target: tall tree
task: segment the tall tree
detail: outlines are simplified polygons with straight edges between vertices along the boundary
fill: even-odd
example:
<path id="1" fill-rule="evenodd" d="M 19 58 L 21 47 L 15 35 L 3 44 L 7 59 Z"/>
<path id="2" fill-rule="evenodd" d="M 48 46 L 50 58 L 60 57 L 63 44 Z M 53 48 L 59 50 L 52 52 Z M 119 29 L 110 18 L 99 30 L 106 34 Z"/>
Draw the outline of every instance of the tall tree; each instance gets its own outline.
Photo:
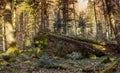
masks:
<path id="1" fill-rule="evenodd" d="M 76 16 L 76 12 L 75 12 L 75 4 L 77 2 L 77 0 L 60 0 L 60 4 L 61 4 L 62 16 L 63 17 L 63 25 L 62 26 L 63 26 L 63 32 L 64 32 L 64 34 L 68 33 L 68 27 L 70 26 L 71 27 L 71 26 L 75 28 L 73 28 L 74 29 L 73 31 L 76 31 L 75 33 L 78 31 L 76 29 L 78 29 L 76 28 L 76 20 L 75 19 L 76 18 L 75 16 Z M 73 19 L 75 23 L 72 23 Z M 71 25 L 71 23 L 74 24 L 74 26 L 73 25 Z M 71 23 L 70 22 L 71 22 Z"/>
<path id="2" fill-rule="evenodd" d="M 33 8 L 30 6 L 29 1 L 30 0 L 25 0 L 27 1 L 19 2 L 17 3 L 16 8 L 17 6 L 16 11 L 16 16 L 17 14 L 16 19 L 16 38 L 17 42 L 16 40 L 17 46 L 18 47 L 21 49 L 25 49 L 25 46 L 27 46 L 27 41 L 29 41 L 30 42 L 29 45 L 31 44 L 30 39 L 31 41 L 31 39 L 33 36 L 32 32 L 33 34 L 33 28 L 32 30 L 34 19 L 33 12 Z"/>
<path id="3" fill-rule="evenodd" d="M 12 21 L 12 0 L 5 0 L 5 5 L 4 18 L 4 23 L 6 28 L 5 29 L 5 33 L 7 45 L 7 47 L 11 47 L 9 46 L 15 42 L 14 30 L 15 32 L 14 27 Z"/>
<path id="4" fill-rule="evenodd" d="M 5 1 L 0 1 L 0 16 L 1 26 L 0 24 L 2 32 L 1 35 L 3 35 L 2 38 L 1 43 L 3 40 L 3 46 L 2 44 L 3 48 L 3 51 L 7 50 L 6 49 L 6 41 L 5 30 L 4 19 L 4 15 L 5 5 Z"/>
<path id="5" fill-rule="evenodd" d="M 116 26 L 116 19 L 115 19 L 117 14 L 118 16 L 120 11 L 119 7 L 120 7 L 115 0 L 104 0 L 104 2 L 106 6 L 106 8 L 107 16 L 109 20 L 109 24 L 114 33 L 116 41 L 117 41 L 118 45 L 120 45 L 120 30 L 119 32 L 120 28 L 119 30 Z"/>

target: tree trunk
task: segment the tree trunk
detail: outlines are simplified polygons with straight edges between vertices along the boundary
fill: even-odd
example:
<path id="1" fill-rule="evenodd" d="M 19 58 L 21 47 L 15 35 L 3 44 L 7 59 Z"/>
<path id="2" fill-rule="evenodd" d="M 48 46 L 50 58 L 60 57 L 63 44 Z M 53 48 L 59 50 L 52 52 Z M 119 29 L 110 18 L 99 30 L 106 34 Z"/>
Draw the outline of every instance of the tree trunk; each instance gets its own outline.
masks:
<path id="1" fill-rule="evenodd" d="M 119 50 L 120 48 L 120 32 L 118 32 L 117 36 L 116 34 L 116 39 L 119 46 Z"/>
<path id="2" fill-rule="evenodd" d="M 15 42 L 14 33 L 14 27 L 12 23 L 12 6 L 11 8 L 12 4 L 11 6 L 12 2 L 9 0 L 7 0 L 6 3 L 4 14 L 4 24 L 6 28 L 7 29 L 3 29 L 5 30 L 5 34 L 6 40 L 7 48 L 11 46 L 10 45 L 14 42 Z"/>
<path id="3" fill-rule="evenodd" d="M 114 13 L 112 12 L 110 7 L 112 6 L 109 6 L 108 0 L 105 0 L 106 9 L 107 13 L 108 21 L 109 19 L 109 24 L 114 33 L 115 37 L 116 40 L 119 47 L 120 49 L 120 33 L 116 27 L 115 19 L 113 18 L 116 17 L 112 14 Z M 110 4 L 113 4 L 111 2 L 110 0 Z"/>

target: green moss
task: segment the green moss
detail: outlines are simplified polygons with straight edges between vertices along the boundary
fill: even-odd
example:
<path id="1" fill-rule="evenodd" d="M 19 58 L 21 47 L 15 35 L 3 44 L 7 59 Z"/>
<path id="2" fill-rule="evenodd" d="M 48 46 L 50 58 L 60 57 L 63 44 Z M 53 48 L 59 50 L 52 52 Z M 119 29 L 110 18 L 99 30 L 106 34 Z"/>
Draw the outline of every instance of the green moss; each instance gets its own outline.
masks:
<path id="1" fill-rule="evenodd" d="M 92 44 L 93 48 L 103 51 L 104 51 L 108 48 L 104 48 L 106 47 L 100 45 Z"/>
<path id="2" fill-rule="evenodd" d="M 8 48 L 8 49 L 5 53 L 5 54 L 10 55 L 16 55 L 20 54 L 20 52 L 18 48 L 16 47 L 12 47 Z"/>
<path id="3" fill-rule="evenodd" d="M 41 51 L 41 49 L 37 47 L 33 49 L 33 51 L 35 54 L 39 54 Z"/>
<path id="4" fill-rule="evenodd" d="M 92 45 L 94 48 L 98 48 L 96 49 L 102 48 L 102 46 L 94 44 Z"/>
<path id="5" fill-rule="evenodd" d="M 33 10 L 31 6 L 27 3 L 25 2 L 21 2 L 23 3 L 18 4 L 19 10 L 19 14 L 21 14 L 23 12 L 32 12 Z"/>
<path id="6" fill-rule="evenodd" d="M 97 58 L 95 54 L 90 53 L 89 56 L 90 59 L 96 59 Z"/>
<path id="7" fill-rule="evenodd" d="M 48 44 L 48 40 L 46 36 L 39 36 L 35 37 L 35 44 L 39 45 L 38 46 L 38 47 L 43 48 Z"/>
<path id="8" fill-rule="evenodd" d="M 26 41 L 26 46 L 31 46 L 31 42 L 28 38 Z"/>
<path id="9" fill-rule="evenodd" d="M 107 57 L 101 62 L 103 63 L 107 63 L 115 61 L 116 58 L 114 57 Z"/>

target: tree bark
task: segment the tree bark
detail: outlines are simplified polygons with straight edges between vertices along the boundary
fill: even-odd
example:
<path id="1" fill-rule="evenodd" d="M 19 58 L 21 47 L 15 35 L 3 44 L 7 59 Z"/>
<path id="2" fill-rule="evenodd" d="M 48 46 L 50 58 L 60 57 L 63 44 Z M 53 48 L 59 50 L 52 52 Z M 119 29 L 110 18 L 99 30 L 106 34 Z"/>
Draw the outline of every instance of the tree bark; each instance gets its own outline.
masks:
<path id="1" fill-rule="evenodd" d="M 6 42 L 7 48 L 10 47 L 11 43 L 12 45 L 14 41 L 15 42 L 14 29 L 14 25 L 12 23 L 12 4 L 11 6 L 12 2 L 13 1 L 7 0 L 6 1 L 6 2 L 4 14 L 4 20 L 5 30 L 4 28 L 5 32 Z"/>
<path id="2" fill-rule="evenodd" d="M 111 6 L 108 6 L 113 3 L 111 1 L 108 1 L 106 0 L 104 1 L 106 6 L 107 16 L 109 21 L 109 24 L 111 28 L 113 30 L 115 37 L 115 39 L 117 41 L 117 43 L 120 49 L 120 33 L 116 27 L 115 25 L 116 25 L 114 17 L 115 17 L 114 14 L 113 14 Z M 108 2 L 110 2 L 108 3 Z M 109 3 L 111 3 L 109 4 Z"/>

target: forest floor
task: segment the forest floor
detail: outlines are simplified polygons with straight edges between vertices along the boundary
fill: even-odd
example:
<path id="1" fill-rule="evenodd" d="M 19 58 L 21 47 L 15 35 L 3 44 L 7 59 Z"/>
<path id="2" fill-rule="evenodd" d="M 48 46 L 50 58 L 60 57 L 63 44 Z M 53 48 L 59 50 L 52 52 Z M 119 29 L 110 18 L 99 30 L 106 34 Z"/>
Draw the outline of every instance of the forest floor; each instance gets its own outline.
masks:
<path id="1" fill-rule="evenodd" d="M 0 73 L 120 73 L 120 61 L 119 63 L 120 58 L 113 56 L 106 56 L 94 59 L 87 59 L 89 58 L 75 60 L 71 59 L 62 58 L 58 57 L 54 57 L 50 56 L 47 54 L 42 54 L 35 56 L 37 57 L 32 57 L 26 54 L 21 54 L 23 55 L 15 56 L 11 56 L 11 60 L 7 61 L 6 61 L 2 59 L 0 59 Z"/>
<path id="2" fill-rule="evenodd" d="M 95 54 L 92 50 L 91 52 L 91 43 L 90 45 L 82 42 L 82 43 L 72 39 L 73 40 L 60 37 L 56 38 L 58 39 L 55 39 L 51 37 L 49 40 L 49 41 L 46 46 L 48 47 L 42 46 L 46 44 L 46 38 L 44 37 L 42 37 L 42 41 L 40 38 L 39 40 L 45 43 L 39 43 L 39 46 L 41 46 L 41 48 L 35 48 L 30 47 L 25 49 L 21 54 L 13 55 L 2 55 L 0 58 L 0 73 L 120 73 L 120 54 L 115 52 L 113 48 L 113 53 L 112 51 L 107 54 L 104 55 L 99 57 L 100 56 L 97 56 L 96 52 L 100 50 L 95 51 Z M 82 53 L 84 52 L 87 55 L 82 56 Z M 64 40 L 64 41 L 61 41 L 61 38 Z M 100 46 L 99 48 L 104 48 Z M 85 49 L 87 49 L 84 51 L 81 51 Z M 82 48 L 84 49 L 81 50 L 81 47 Z M 56 40 L 59 39 L 60 38 L 60 40 Z M 2 53 L 0 53 L 0 54 L 4 54 Z M 101 51 L 100 54 L 102 53 Z M 88 55 L 87 57 L 85 56 Z"/>

